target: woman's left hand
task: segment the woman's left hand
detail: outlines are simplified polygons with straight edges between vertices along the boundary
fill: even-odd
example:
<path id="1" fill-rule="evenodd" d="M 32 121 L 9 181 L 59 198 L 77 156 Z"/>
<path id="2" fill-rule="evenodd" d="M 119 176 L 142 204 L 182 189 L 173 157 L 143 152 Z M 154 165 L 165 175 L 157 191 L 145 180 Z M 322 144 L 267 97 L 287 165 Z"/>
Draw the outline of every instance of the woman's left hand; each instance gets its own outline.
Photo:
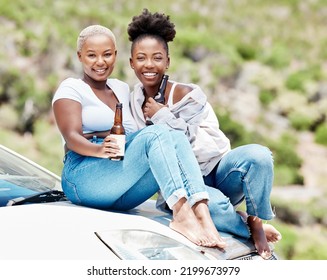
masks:
<path id="1" fill-rule="evenodd" d="M 150 96 L 144 106 L 143 112 L 145 117 L 149 117 L 151 118 L 155 113 L 161 109 L 162 108 L 167 106 L 155 101 L 154 98 L 151 97 Z"/>

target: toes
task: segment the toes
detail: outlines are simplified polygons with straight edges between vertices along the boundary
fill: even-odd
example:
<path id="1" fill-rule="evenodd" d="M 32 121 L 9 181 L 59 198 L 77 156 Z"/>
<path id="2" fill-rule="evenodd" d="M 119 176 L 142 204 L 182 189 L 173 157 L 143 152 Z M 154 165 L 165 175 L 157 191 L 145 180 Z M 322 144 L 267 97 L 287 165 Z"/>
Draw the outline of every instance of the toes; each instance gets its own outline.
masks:
<path id="1" fill-rule="evenodd" d="M 215 241 L 216 246 L 222 249 L 226 248 L 227 246 L 227 244 L 224 240 L 216 239 L 216 243 Z"/>
<path id="2" fill-rule="evenodd" d="M 259 253 L 262 258 L 266 260 L 268 260 L 271 256 L 271 252 L 267 251 L 263 251 L 262 253 Z"/>

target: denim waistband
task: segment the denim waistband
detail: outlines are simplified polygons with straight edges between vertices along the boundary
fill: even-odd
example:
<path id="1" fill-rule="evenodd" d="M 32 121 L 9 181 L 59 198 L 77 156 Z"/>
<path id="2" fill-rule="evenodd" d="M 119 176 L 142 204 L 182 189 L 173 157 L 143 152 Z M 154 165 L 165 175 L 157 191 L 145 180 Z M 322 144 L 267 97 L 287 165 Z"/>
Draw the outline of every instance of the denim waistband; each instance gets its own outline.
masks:
<path id="1" fill-rule="evenodd" d="M 104 140 L 104 138 L 96 137 L 98 136 L 93 136 L 93 138 L 87 140 L 90 141 L 92 143 L 97 144 L 101 144 Z M 67 155 L 72 152 L 74 151 L 68 150 L 64 156 L 63 159 L 63 163 L 65 163 L 67 159 Z"/>
<path id="2" fill-rule="evenodd" d="M 89 139 L 90 142 L 97 144 L 101 144 L 104 140 L 104 138 L 101 138 L 94 135 L 92 139 Z"/>

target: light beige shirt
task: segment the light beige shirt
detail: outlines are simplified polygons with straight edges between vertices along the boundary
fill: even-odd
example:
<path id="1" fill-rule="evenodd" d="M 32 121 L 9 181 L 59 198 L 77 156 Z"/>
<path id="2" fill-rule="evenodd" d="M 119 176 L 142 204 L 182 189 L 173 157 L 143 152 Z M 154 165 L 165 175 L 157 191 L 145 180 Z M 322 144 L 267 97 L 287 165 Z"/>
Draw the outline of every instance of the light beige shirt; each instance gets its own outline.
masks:
<path id="1" fill-rule="evenodd" d="M 207 97 L 198 85 L 192 84 L 186 84 L 194 89 L 178 102 L 173 104 L 173 99 L 174 89 L 177 83 L 170 80 L 173 84 L 169 95 L 168 106 L 159 110 L 151 119 L 154 124 L 165 124 L 173 129 L 183 131 L 188 138 L 201 169 L 203 175 L 205 176 L 209 174 L 219 161 L 231 148 L 229 139 L 225 135 L 220 129 L 217 117 L 211 106 L 207 101 Z M 131 108 L 132 114 L 136 121 L 138 129 L 145 127 L 145 121 L 142 109 L 142 105 L 144 101 L 144 97 L 142 89 L 142 85 L 138 83 L 131 94 Z"/>

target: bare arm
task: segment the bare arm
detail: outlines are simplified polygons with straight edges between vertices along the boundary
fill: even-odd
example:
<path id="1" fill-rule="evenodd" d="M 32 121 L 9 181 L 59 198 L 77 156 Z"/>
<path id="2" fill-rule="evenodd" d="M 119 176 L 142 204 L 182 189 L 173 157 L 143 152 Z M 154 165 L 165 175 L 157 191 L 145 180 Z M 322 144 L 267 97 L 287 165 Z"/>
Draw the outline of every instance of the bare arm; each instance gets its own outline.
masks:
<path id="1" fill-rule="evenodd" d="M 86 156 L 90 156 L 104 158 L 112 157 L 116 155 L 117 150 L 118 146 L 112 140 L 110 136 L 106 137 L 102 145 L 93 144 L 89 141 L 83 136 L 82 125 L 82 108 L 80 103 L 73 100 L 68 99 L 67 98 L 56 100 L 53 106 L 54 114 L 58 127 L 65 140 L 67 148 L 74 151 L 79 154 Z"/>

